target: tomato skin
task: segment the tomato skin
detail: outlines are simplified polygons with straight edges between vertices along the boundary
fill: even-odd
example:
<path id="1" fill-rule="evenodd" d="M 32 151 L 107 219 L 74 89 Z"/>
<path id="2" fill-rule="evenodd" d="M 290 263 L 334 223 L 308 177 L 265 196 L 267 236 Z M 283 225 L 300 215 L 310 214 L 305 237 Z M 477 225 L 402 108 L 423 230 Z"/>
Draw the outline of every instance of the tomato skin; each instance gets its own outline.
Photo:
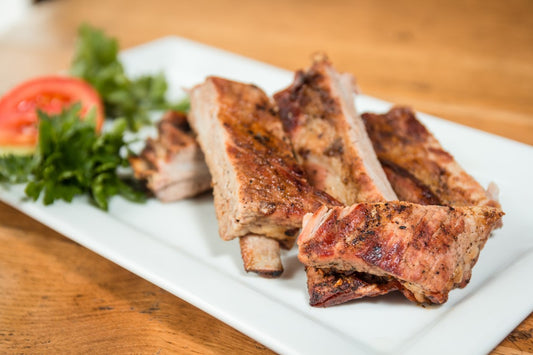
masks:
<path id="1" fill-rule="evenodd" d="M 82 106 L 82 118 L 92 107 L 96 107 L 96 130 L 100 130 L 104 120 L 104 112 L 102 102 L 96 90 L 83 80 L 76 78 L 64 76 L 45 76 L 29 80 L 17 86 L 0 98 L 0 147 L 6 147 L 24 148 L 35 147 L 38 137 L 37 125 L 38 121 L 36 110 L 39 109 L 49 114 L 59 114 L 63 108 L 71 105 L 76 102 L 80 102 Z"/>

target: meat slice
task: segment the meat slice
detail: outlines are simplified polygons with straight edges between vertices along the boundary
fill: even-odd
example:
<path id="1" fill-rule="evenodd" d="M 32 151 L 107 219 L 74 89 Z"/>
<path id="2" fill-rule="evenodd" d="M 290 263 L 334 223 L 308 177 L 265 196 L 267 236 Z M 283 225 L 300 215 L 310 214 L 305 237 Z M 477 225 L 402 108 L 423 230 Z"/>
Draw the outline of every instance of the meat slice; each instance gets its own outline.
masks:
<path id="1" fill-rule="evenodd" d="M 364 297 L 373 297 L 383 295 L 401 288 L 399 282 L 389 277 L 380 277 L 366 273 L 362 273 L 354 271 L 339 271 L 334 269 L 310 267 L 306 267 L 307 281 L 310 299 L 309 304 L 316 307 L 326 307 L 344 303 L 348 301 Z"/>
<path id="2" fill-rule="evenodd" d="M 410 201 L 419 203 L 455 206 L 488 206 L 501 208 L 493 193 L 487 192 L 474 178 L 464 171 L 451 155 L 445 151 L 436 139 L 416 117 L 413 111 L 406 107 L 395 107 L 387 113 L 382 115 L 365 113 L 362 117 L 376 153 L 384 168 L 388 178 L 400 200 Z"/>
<path id="3" fill-rule="evenodd" d="M 469 282 L 472 269 L 491 231 L 499 222 L 503 213 L 499 209 L 491 207 L 455 207 L 413 204 L 406 202 L 393 201 L 385 203 L 362 203 L 347 207 L 322 208 L 314 214 L 306 216 L 301 234 L 298 238 L 299 260 L 307 266 L 322 268 L 331 268 L 342 271 L 354 271 L 371 274 L 380 277 L 390 277 L 398 281 L 401 291 L 410 299 L 414 301 L 440 304 L 446 301 L 450 290 L 457 287 L 463 287 Z"/>
<path id="4" fill-rule="evenodd" d="M 288 88 L 274 95 L 285 129 L 291 140 L 298 158 L 314 186 L 325 191 L 344 204 L 349 205 L 358 202 L 379 202 L 398 199 L 395 194 L 377 158 L 361 118 L 357 113 L 354 102 L 355 80 L 350 74 L 337 72 L 326 58 L 317 58 L 307 71 L 297 71 L 293 84 Z M 366 296 L 374 296 L 392 290 L 394 286 L 372 285 L 367 281 L 360 279 L 358 274 L 344 275 L 340 273 L 330 274 L 324 271 L 310 267 L 306 268 L 311 306 L 327 306 Z M 337 285 L 340 279 L 344 281 L 342 289 Z"/>
<path id="5" fill-rule="evenodd" d="M 191 104 L 190 121 L 192 128 L 196 131 L 199 143 L 206 157 L 206 161 L 213 178 L 213 189 L 215 206 L 219 227 L 219 234 L 223 240 L 230 240 L 237 237 L 260 236 L 275 239 L 285 248 L 289 248 L 293 245 L 305 214 L 316 210 L 323 205 L 338 205 L 337 201 L 325 193 L 311 186 L 293 155 L 290 143 L 283 130 L 281 122 L 270 100 L 262 90 L 255 86 L 210 76 L 204 83 L 193 88 L 190 93 Z"/>
<path id="6" fill-rule="evenodd" d="M 158 125 L 158 139 L 148 139 L 144 148 L 140 154 L 129 158 L 130 164 L 137 179 L 146 181 L 148 187 L 158 199 L 168 202 L 194 196 L 210 189 L 211 179 L 203 154 L 188 124 L 186 115 L 180 112 L 169 111 L 162 118 Z"/>
<path id="7" fill-rule="evenodd" d="M 355 83 L 352 75 L 344 73 L 338 73 L 326 58 L 317 58 L 308 71 L 297 71 L 292 86 L 274 95 L 283 123 L 284 128 L 290 137 L 296 153 L 313 186 L 323 190 L 347 206 L 360 201 L 377 202 L 397 199 L 376 156 L 362 120 L 356 111 L 354 103 Z"/>
<path id="8" fill-rule="evenodd" d="M 362 115 L 365 125 L 378 157 L 394 190 L 397 194 L 400 200 L 426 205 L 474 206 L 490 206 L 500 208 L 499 204 L 496 200 L 496 194 L 486 191 L 469 175 L 458 165 L 450 154 L 443 150 L 440 144 L 434 137 L 417 119 L 412 110 L 404 107 L 395 107 L 386 114 L 382 115 L 366 113 Z M 335 280 L 342 275 L 344 285 L 357 285 L 361 284 L 360 274 L 353 274 L 346 275 L 337 270 L 333 276 L 326 273 L 317 273 L 311 278 L 308 274 L 308 287 L 310 295 L 310 304 L 316 306 L 328 306 L 364 296 L 359 290 L 340 292 L 334 281 L 327 280 Z M 501 227 L 501 220 L 495 224 L 495 228 Z"/>

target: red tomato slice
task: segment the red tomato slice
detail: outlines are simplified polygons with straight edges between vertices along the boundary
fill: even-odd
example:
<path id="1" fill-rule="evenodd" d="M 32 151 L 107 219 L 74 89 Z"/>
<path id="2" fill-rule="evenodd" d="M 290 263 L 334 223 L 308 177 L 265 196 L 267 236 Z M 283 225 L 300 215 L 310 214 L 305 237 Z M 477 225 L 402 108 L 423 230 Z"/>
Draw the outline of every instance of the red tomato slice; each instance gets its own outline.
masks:
<path id="1" fill-rule="evenodd" d="M 101 100 L 97 92 L 85 81 L 76 78 L 59 76 L 48 76 L 32 79 L 19 85 L 0 98 L 0 146 L 23 147 L 32 147 L 36 145 L 38 133 L 37 124 L 38 120 L 36 110 L 39 109 L 50 114 L 59 114 L 63 108 L 79 101 L 82 106 L 82 118 L 93 106 L 97 109 L 96 129 L 100 130 L 104 120 L 104 112 Z"/>

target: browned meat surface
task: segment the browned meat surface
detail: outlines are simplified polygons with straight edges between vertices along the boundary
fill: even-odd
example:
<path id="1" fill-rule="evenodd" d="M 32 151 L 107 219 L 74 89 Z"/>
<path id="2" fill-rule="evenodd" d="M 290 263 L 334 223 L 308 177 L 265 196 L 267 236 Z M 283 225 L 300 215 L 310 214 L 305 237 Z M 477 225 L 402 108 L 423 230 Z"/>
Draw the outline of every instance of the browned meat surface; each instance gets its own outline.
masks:
<path id="1" fill-rule="evenodd" d="M 427 205 L 442 205 L 442 203 L 438 197 L 425 185 L 413 176 L 409 171 L 391 163 L 383 160 L 382 165 L 391 185 L 397 194 L 399 200 L 412 202 Z"/>
<path id="2" fill-rule="evenodd" d="M 336 203 L 330 196 L 310 186 L 295 159 L 289 142 L 283 131 L 280 120 L 266 94 L 256 86 L 244 84 L 210 76 L 204 83 L 193 88 L 191 92 L 191 102 L 190 123 L 198 135 L 198 140 L 205 154 L 208 167 L 213 176 L 214 194 L 221 239 L 228 240 L 250 234 L 263 235 L 286 242 L 289 247 L 294 240 L 304 214 L 310 211 L 314 211 L 324 204 L 330 205 Z"/>
<path id="3" fill-rule="evenodd" d="M 332 197 L 310 185 L 293 155 L 290 143 L 283 130 L 281 122 L 273 105 L 264 92 L 255 86 L 231 81 L 220 78 L 210 77 L 202 84 L 192 89 L 190 95 L 191 101 L 190 124 L 197 133 L 199 143 L 206 156 L 206 161 L 213 178 L 213 190 L 220 237 L 225 240 L 251 235 L 262 236 L 278 240 L 282 247 L 290 248 L 295 240 L 305 213 L 314 211 L 323 205 L 339 205 Z"/>
<path id="4" fill-rule="evenodd" d="M 193 196 L 210 189 L 211 178 L 202 153 L 188 124 L 185 114 L 169 110 L 163 117 L 158 125 L 158 139 L 148 139 L 142 152 L 137 156 L 132 156 L 129 160 L 136 178 L 147 182 L 147 186 L 157 198 L 165 202 L 173 201 Z"/>
<path id="5" fill-rule="evenodd" d="M 347 205 L 362 201 L 377 202 L 397 199 L 375 154 L 363 123 L 354 106 L 354 79 L 350 74 L 336 72 L 328 61 L 322 58 L 315 61 L 307 71 L 297 71 L 293 85 L 274 95 L 279 108 L 284 127 L 292 142 L 296 153 L 313 186 L 325 191 L 341 202 Z"/>
<path id="6" fill-rule="evenodd" d="M 292 142 L 298 158 L 314 186 L 325 191 L 346 205 L 364 201 L 377 202 L 397 199 L 376 156 L 362 121 L 356 110 L 354 103 L 355 81 L 350 74 L 338 73 L 326 59 L 319 57 L 307 71 L 297 71 L 292 86 L 274 95 L 279 108 L 284 127 Z M 308 289 L 312 305 L 324 306 L 344 302 L 351 299 L 378 294 L 375 289 L 380 289 L 383 293 L 392 288 L 373 285 L 358 278 L 357 274 L 345 275 L 342 292 L 338 287 L 337 281 L 340 274 L 330 275 L 323 271 L 309 267 L 306 271 L 308 275 Z"/>
<path id="7" fill-rule="evenodd" d="M 277 240 L 261 236 L 250 235 L 239 238 L 241 252 L 244 268 L 247 272 L 255 272 L 261 276 L 269 278 L 280 276 L 283 271 L 283 267 L 280 257 L 280 246 Z"/>
<path id="8" fill-rule="evenodd" d="M 474 205 L 500 207 L 493 194 L 487 192 L 469 175 L 462 169 L 448 153 L 443 150 L 439 143 L 417 119 L 409 108 L 395 107 L 388 113 L 383 115 L 369 114 L 363 114 L 363 119 L 375 149 L 390 182 L 399 199 L 425 205 L 450 205 L 461 206 Z M 338 289 L 334 281 L 328 282 L 327 278 L 322 279 L 317 276 L 312 278 L 308 277 L 308 288 L 312 301 L 314 298 L 319 306 L 326 306 L 358 298 L 364 296 L 361 292 L 357 291 L 338 294 Z M 343 275 L 344 284 L 357 284 L 361 282 L 360 275 L 344 275 L 341 271 L 337 271 L 335 275 Z M 501 219 L 494 227 L 501 227 Z M 336 280 L 334 276 L 328 276 L 330 280 Z M 342 298 L 340 302 L 335 301 L 336 297 Z M 319 275 L 328 275 L 324 273 Z"/>
<path id="9" fill-rule="evenodd" d="M 454 206 L 490 206 L 500 208 L 499 203 L 472 177 L 464 171 L 449 153 L 444 150 L 432 134 L 417 120 L 413 111 L 405 107 L 395 107 L 387 113 L 382 115 L 367 113 L 362 115 L 364 121 L 375 150 L 399 199 L 418 203 Z"/>
<path id="10" fill-rule="evenodd" d="M 355 271 L 382 277 L 391 277 L 398 281 L 402 292 L 410 299 L 419 302 L 442 303 L 446 301 L 450 290 L 457 287 L 463 287 L 469 282 L 472 269 L 491 231 L 499 222 L 503 213 L 500 209 L 489 207 L 468 207 L 426 206 L 404 202 L 393 201 L 385 203 L 362 203 L 347 207 L 322 208 L 314 214 L 306 216 L 301 234 L 298 239 L 299 251 L 299 260 L 307 266 L 322 268 L 333 268 L 340 271 Z"/>
<path id="11" fill-rule="evenodd" d="M 373 297 L 383 295 L 400 288 L 399 283 L 395 280 L 388 277 L 380 277 L 365 273 L 361 273 L 354 271 L 350 271 L 344 272 L 333 269 L 323 269 L 312 267 L 306 267 L 308 288 L 310 299 L 309 304 L 316 307 L 326 307 L 344 303 L 351 300 L 366 297 Z"/>

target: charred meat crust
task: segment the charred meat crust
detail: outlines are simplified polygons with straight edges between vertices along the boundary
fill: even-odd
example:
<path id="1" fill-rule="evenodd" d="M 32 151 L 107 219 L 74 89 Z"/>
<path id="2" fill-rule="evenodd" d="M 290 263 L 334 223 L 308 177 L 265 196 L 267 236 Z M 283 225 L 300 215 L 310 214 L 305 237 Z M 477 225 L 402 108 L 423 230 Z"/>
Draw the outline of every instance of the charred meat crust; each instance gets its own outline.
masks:
<path id="1" fill-rule="evenodd" d="M 344 204 L 350 204 L 360 201 L 375 201 L 395 200 L 396 196 L 390 185 L 377 159 L 360 117 L 357 113 L 354 104 L 354 78 L 350 75 L 336 72 L 326 59 L 320 57 L 307 71 L 297 71 L 293 84 L 288 88 L 274 95 L 284 127 L 293 144 L 296 155 L 308 175 L 312 185 L 326 192 Z"/>
<path id="2" fill-rule="evenodd" d="M 363 114 L 363 118 L 373 144 L 382 165 L 392 186 L 400 200 L 426 205 L 464 204 L 471 205 L 479 204 L 489 206 L 499 207 L 499 204 L 456 164 L 452 157 L 445 151 L 431 134 L 416 118 L 414 114 L 409 108 L 401 107 L 395 107 L 386 115 Z M 329 295 L 335 295 L 338 291 L 334 281 L 335 277 L 325 273 L 313 275 L 313 282 L 308 281 L 308 285 L 320 283 L 320 292 Z M 341 273 L 345 285 L 353 284 L 357 285 L 361 284 L 360 274 L 349 274 Z M 342 293 L 338 298 L 343 302 L 361 297 L 361 292 L 358 288 L 353 291 Z M 401 285 L 397 288 L 410 300 L 417 302 L 416 295 Z M 310 298 L 316 297 L 316 292 L 313 288 L 309 287 Z M 340 303 L 340 300 L 322 304 L 326 306 Z M 495 224 L 495 228 L 501 226 L 501 220 Z M 320 282 L 320 274 L 324 279 Z M 441 182 L 440 186 L 434 182 Z"/>
<path id="3" fill-rule="evenodd" d="M 441 303 L 446 301 L 450 290 L 456 287 L 464 287 L 469 281 L 472 268 L 491 231 L 504 214 L 499 209 L 488 207 L 466 207 L 426 206 L 404 202 L 388 202 L 386 203 L 362 203 L 347 207 L 322 208 L 309 218 L 298 239 L 299 251 L 299 260 L 307 266 L 322 268 L 332 268 L 342 271 L 354 271 L 395 278 L 401 285 L 405 293 L 418 302 Z"/>
<path id="4" fill-rule="evenodd" d="M 396 197 L 378 161 L 361 119 L 357 113 L 354 104 L 355 83 L 352 76 L 336 72 L 326 58 L 318 58 L 308 70 L 296 72 L 293 84 L 288 88 L 274 95 L 284 127 L 294 146 L 295 152 L 312 185 L 325 191 L 343 203 L 348 205 L 361 201 L 385 201 Z M 312 305 L 326 306 L 365 296 L 388 292 L 385 288 L 374 286 L 358 278 L 357 274 L 343 275 L 342 292 L 338 288 L 338 278 L 321 270 L 309 274 L 313 269 L 308 269 L 308 288 Z"/>
<path id="5" fill-rule="evenodd" d="M 274 106 L 264 92 L 255 86 L 210 76 L 206 82 L 193 88 L 191 92 L 191 127 L 197 132 L 200 145 L 205 153 L 208 167 L 213 177 L 215 204 L 219 226 L 219 232 L 222 239 L 227 240 L 252 234 L 278 239 L 283 247 L 291 247 L 294 242 L 304 214 L 317 209 L 323 205 L 339 205 L 336 201 L 328 195 L 310 186 L 303 172 L 294 158 L 291 145 L 283 130 L 282 125 Z"/>
<path id="6" fill-rule="evenodd" d="M 476 180 L 464 171 L 449 153 L 445 151 L 436 139 L 416 117 L 413 111 L 406 107 L 394 107 L 388 113 L 381 115 L 369 113 L 364 113 L 362 117 L 378 158 L 385 167 L 394 189 L 398 195 L 400 199 L 414 202 L 446 205 L 451 206 L 487 206 L 501 208 L 500 204 L 491 197 Z M 422 193 L 422 202 L 417 198 Z"/>
<path id="7" fill-rule="evenodd" d="M 439 198 L 424 184 L 420 181 L 407 170 L 393 163 L 383 159 L 380 161 L 388 178 L 400 201 L 407 201 L 427 205 L 443 205 Z"/>
<path id="8" fill-rule="evenodd" d="M 320 307 L 327 307 L 343 303 L 352 300 L 364 297 L 373 297 L 382 295 L 401 288 L 400 284 L 395 280 L 388 277 L 380 277 L 365 273 L 361 273 L 354 271 L 348 271 L 344 272 L 333 269 L 321 269 L 313 267 L 306 267 L 307 281 L 307 285 L 310 298 L 309 302 L 311 306 Z"/>

